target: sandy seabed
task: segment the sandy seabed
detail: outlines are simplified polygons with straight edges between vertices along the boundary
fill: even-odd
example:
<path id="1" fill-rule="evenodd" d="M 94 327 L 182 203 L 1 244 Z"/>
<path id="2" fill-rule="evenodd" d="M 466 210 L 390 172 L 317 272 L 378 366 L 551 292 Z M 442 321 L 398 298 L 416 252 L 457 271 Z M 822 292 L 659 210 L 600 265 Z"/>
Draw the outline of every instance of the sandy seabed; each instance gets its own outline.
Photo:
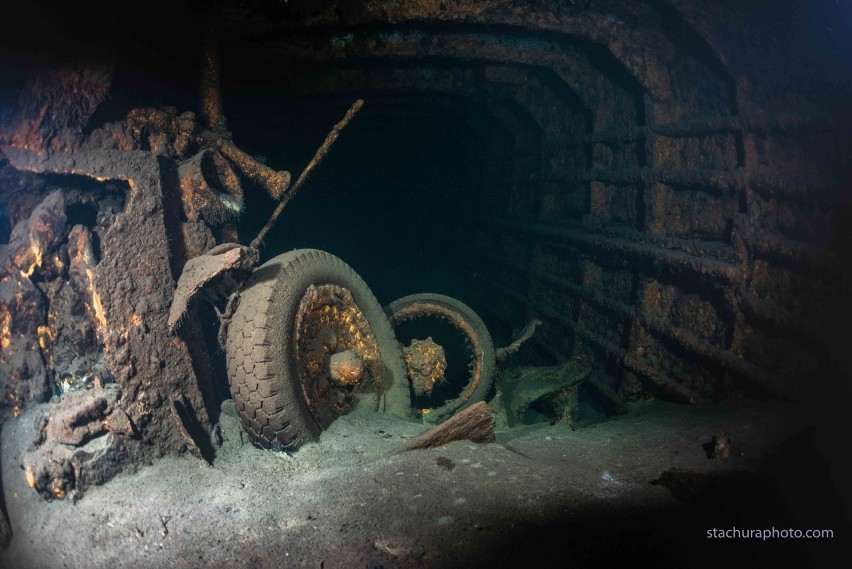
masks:
<path id="1" fill-rule="evenodd" d="M 166 458 L 88 490 L 80 500 L 46 501 L 28 487 L 18 461 L 31 439 L 34 409 L 5 425 L 2 434 L 2 479 L 14 539 L 0 558 L 2 568 L 277 567 L 333 568 L 338 567 L 604 567 L 619 563 L 673 567 L 704 567 L 737 561 L 765 567 L 781 561 L 814 566 L 827 562 L 849 535 L 831 540 L 713 540 L 706 537 L 708 529 L 737 527 L 827 527 L 848 533 L 848 519 L 832 494 L 827 472 L 813 465 L 804 478 L 794 465 L 815 460 L 805 426 L 789 404 L 744 402 L 688 407 L 658 402 L 636 404 L 627 415 L 578 430 L 541 424 L 498 431 L 496 443 L 482 445 L 460 440 L 435 449 L 393 453 L 404 441 L 425 430 L 426 426 L 360 412 L 340 418 L 319 439 L 291 455 L 257 449 L 249 444 L 236 418 L 223 414 L 220 421 L 224 439 L 212 466 L 189 455 Z M 725 460 L 709 458 L 703 445 L 720 433 L 730 433 L 734 452 Z"/>

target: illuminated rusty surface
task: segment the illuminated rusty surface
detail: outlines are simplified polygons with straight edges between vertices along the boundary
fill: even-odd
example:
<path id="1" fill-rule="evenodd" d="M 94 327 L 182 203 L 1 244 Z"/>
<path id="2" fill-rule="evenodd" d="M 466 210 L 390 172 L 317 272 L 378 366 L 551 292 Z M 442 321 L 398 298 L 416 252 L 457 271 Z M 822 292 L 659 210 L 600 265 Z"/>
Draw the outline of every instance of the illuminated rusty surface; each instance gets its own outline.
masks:
<path id="1" fill-rule="evenodd" d="M 159 109 L 151 108 L 138 108 L 130 111 L 125 120 L 125 125 L 131 137 L 135 141 L 134 148 L 146 147 L 154 154 L 184 159 L 195 146 L 195 136 L 199 130 L 196 120 L 195 114 L 189 111 L 180 114 L 173 108 Z"/>
<path id="2" fill-rule="evenodd" d="M 273 199 L 280 199 L 290 185 L 291 175 L 288 171 L 275 171 L 241 150 L 229 142 L 220 141 L 215 145 L 219 151 L 236 165 L 241 172 L 265 188 Z"/>
<path id="3" fill-rule="evenodd" d="M 84 305 L 95 328 L 101 334 L 105 333 L 106 319 L 100 295 L 95 286 L 95 278 L 94 269 L 97 262 L 92 246 L 90 230 L 78 224 L 71 231 L 68 237 L 68 249 L 70 260 L 70 267 L 69 271 L 71 284 L 83 300 Z"/>
<path id="4" fill-rule="evenodd" d="M 29 218 L 16 224 L 11 235 L 7 252 L 10 262 L 16 266 L 26 277 L 32 276 L 36 269 L 42 266 L 46 255 L 55 254 L 55 249 L 64 238 L 66 222 L 65 211 L 65 199 L 62 191 L 56 191 L 47 196 L 33 211 Z"/>
<path id="5" fill-rule="evenodd" d="M 18 417 L 22 407 L 34 401 L 39 403 L 49 397 L 54 330 L 48 327 L 48 297 L 29 278 L 39 272 L 46 253 L 54 255 L 65 224 L 62 192 L 54 192 L 33 208 L 29 217 L 21 220 L 16 224 L 10 244 L 1 250 L 4 254 L 0 260 L 0 399 L 0 421 L 6 412 Z"/>
<path id="6" fill-rule="evenodd" d="M 402 350 L 407 369 L 409 379 L 416 395 L 421 396 L 430 394 L 435 385 L 445 380 L 444 376 L 447 366 L 446 358 L 443 347 L 433 341 L 430 336 L 425 340 L 412 339 L 411 344 Z"/>
<path id="7" fill-rule="evenodd" d="M 58 58 L 53 58 L 49 65 L 45 65 L 32 75 L 20 94 L 18 111 L 7 129 L 0 129 L 0 144 L 9 144 L 35 152 L 44 152 L 48 150 L 69 151 L 81 144 L 81 131 L 102 101 L 106 98 L 112 83 L 112 65 L 80 60 L 72 63 L 60 63 Z"/>
<path id="8" fill-rule="evenodd" d="M 210 163 L 209 167 L 215 174 L 215 179 L 227 193 L 238 200 L 242 200 L 243 192 L 238 175 L 231 163 L 219 152 L 210 151 Z"/>
<path id="9" fill-rule="evenodd" d="M 358 403 L 358 394 L 371 383 L 378 389 L 384 380 L 378 344 L 366 319 L 357 307 L 348 289 L 333 285 L 309 286 L 302 300 L 296 317 L 297 345 L 295 357 L 299 371 L 304 397 L 309 409 L 321 425 L 326 426 L 337 416 L 350 410 Z M 365 372 L 357 383 L 337 383 L 331 379 L 328 366 L 331 355 L 349 350 L 363 362 Z"/>
<path id="10" fill-rule="evenodd" d="M 241 213 L 243 208 L 243 193 L 235 173 L 221 154 L 212 150 L 204 149 L 178 166 L 179 185 L 184 215 L 191 221 L 202 219 L 214 227 L 233 219 Z"/>
<path id="11" fill-rule="evenodd" d="M 5 307 L 0 307 L 0 350 L 5 350 L 11 344 L 11 314 L 9 308 L 4 306 Z"/>
<path id="12" fill-rule="evenodd" d="M 329 361 L 329 374 L 334 381 L 343 386 L 356 386 L 362 380 L 364 369 L 363 361 L 353 352 L 349 350 L 331 354 Z"/>
<path id="13" fill-rule="evenodd" d="M 38 343 L 47 361 L 48 367 L 53 367 L 53 358 L 52 354 L 53 350 L 53 342 L 56 335 L 55 330 L 48 326 L 43 325 L 38 327 L 37 333 Z"/>

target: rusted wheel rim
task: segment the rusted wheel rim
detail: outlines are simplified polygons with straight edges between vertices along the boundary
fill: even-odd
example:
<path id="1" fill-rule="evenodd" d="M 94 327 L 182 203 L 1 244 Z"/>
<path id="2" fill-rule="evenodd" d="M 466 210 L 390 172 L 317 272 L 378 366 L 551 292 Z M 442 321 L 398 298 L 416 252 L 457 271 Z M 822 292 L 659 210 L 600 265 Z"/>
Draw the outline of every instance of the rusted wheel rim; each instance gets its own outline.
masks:
<path id="1" fill-rule="evenodd" d="M 370 384 L 381 390 L 383 374 L 378 343 L 366 319 L 355 303 L 349 290 L 341 286 L 325 284 L 309 286 L 300 302 L 296 317 L 295 359 L 297 363 L 302 394 L 307 408 L 319 425 L 324 429 L 337 417 L 348 412 L 358 403 L 359 395 Z M 356 374 L 352 373 L 336 374 L 332 372 L 332 359 L 348 352 L 354 354 L 363 365 L 363 373 Z"/>
<path id="2" fill-rule="evenodd" d="M 468 403 L 482 380 L 482 372 L 484 365 L 484 349 L 472 327 L 455 311 L 447 307 L 435 303 L 419 302 L 393 312 L 389 317 L 392 328 L 397 328 L 401 323 L 424 317 L 435 317 L 447 322 L 462 333 L 471 352 L 470 371 L 470 379 L 459 396 L 448 403 L 455 409 L 461 408 Z M 423 411 L 428 414 L 428 409 Z"/>

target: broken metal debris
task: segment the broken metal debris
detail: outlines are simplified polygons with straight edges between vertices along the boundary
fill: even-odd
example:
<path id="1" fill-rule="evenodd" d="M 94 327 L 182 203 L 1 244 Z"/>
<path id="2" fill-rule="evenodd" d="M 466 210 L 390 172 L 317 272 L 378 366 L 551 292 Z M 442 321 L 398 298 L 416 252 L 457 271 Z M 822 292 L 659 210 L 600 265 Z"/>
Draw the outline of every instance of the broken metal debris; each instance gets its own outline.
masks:
<path id="1" fill-rule="evenodd" d="M 214 299 L 223 297 L 227 299 L 236 287 L 236 283 L 240 282 L 258 265 L 259 255 L 258 250 L 231 243 L 226 243 L 212 248 L 205 253 L 187 261 L 179 279 L 169 313 L 168 324 L 169 330 L 174 333 L 187 316 L 192 304 L 202 292 Z M 225 288 L 220 292 L 218 288 Z"/>
<path id="2" fill-rule="evenodd" d="M 200 89 L 201 111 L 207 130 L 200 134 L 198 141 L 202 146 L 217 150 L 237 167 L 241 173 L 263 187 L 274 200 L 281 199 L 290 184 L 291 174 L 286 171 L 275 171 L 238 148 L 231 140 L 223 108 L 220 85 L 220 68 L 216 30 L 211 21 L 204 47 L 204 55 L 201 68 L 202 74 Z"/>
<path id="3" fill-rule="evenodd" d="M 68 236 L 68 249 L 70 260 L 69 276 L 71 285 L 83 301 L 90 320 L 97 331 L 102 335 L 106 332 L 106 320 L 102 301 L 95 285 L 95 275 L 94 270 L 97 260 L 93 249 L 91 231 L 83 225 L 75 225 Z"/>
<path id="4" fill-rule="evenodd" d="M 288 171 L 275 171 L 241 150 L 231 143 L 209 135 L 203 135 L 199 137 L 199 141 L 216 149 L 236 166 L 242 174 L 264 188 L 273 199 L 281 199 L 290 185 L 291 175 Z"/>
<path id="5" fill-rule="evenodd" d="M 215 25 L 211 22 L 208 28 L 205 41 L 201 69 L 200 98 L 201 114 L 208 129 L 223 136 L 227 136 L 228 131 L 226 118 L 223 110 L 220 83 L 220 72 L 219 49 Z"/>
<path id="6" fill-rule="evenodd" d="M 216 247 L 211 228 L 224 225 L 242 210 L 242 194 L 237 171 L 260 182 L 277 200 L 289 186 L 290 173 L 273 171 L 233 146 L 225 127 L 224 116 L 205 115 L 210 130 L 203 129 L 192 112 L 178 114 L 175 108 L 130 110 L 124 121 L 103 124 L 83 137 L 80 132 L 100 99 L 80 99 L 91 94 L 70 89 L 49 100 L 37 111 L 47 121 L 29 121 L 26 111 L 0 137 L 0 146 L 9 166 L 20 172 L 50 173 L 82 175 L 108 186 L 113 180 L 126 181 L 121 206 L 113 207 L 109 192 L 93 192 L 84 206 L 97 213 L 96 225 L 90 219 L 67 232 L 65 216 L 68 204 L 59 190 L 21 214 L 10 244 L 3 246 L 2 301 L 0 305 L 0 369 L 11 380 L 2 382 L 4 410 L 11 407 L 16 416 L 25 402 L 45 400 L 52 392 L 68 397 L 118 381 L 128 402 L 106 423 L 117 432 L 126 432 L 131 424 L 141 441 L 156 443 L 134 448 L 123 458 L 129 463 L 142 454 L 155 454 L 186 444 L 186 433 L 207 423 L 207 414 L 193 381 L 186 382 L 196 364 L 169 352 L 187 349 L 161 336 L 163 307 L 173 304 L 155 297 L 169 295 L 171 287 L 159 268 L 179 270 L 184 262 Z M 188 268 L 188 293 L 177 300 L 178 314 L 170 324 L 172 330 L 185 316 L 193 299 L 201 291 L 214 298 L 226 297 L 257 262 L 257 252 L 234 245 L 212 251 L 212 256 L 223 255 L 211 270 L 203 260 Z M 165 219 L 163 200 L 171 199 L 151 155 L 176 160 L 183 220 L 175 232 L 174 220 Z M 50 82 L 53 76 L 82 81 L 89 72 L 61 67 L 38 75 L 38 83 Z M 175 406 L 164 406 L 172 383 L 189 385 Z M 337 127 L 302 177 L 302 183 L 327 150 L 339 131 Z M 164 422 L 169 413 L 182 416 L 176 437 Z M 218 84 L 205 100 L 221 111 Z M 94 73 L 106 93 L 112 76 Z M 170 362 L 169 382 L 158 380 L 166 361 Z M 120 244 L 126 241 L 143 247 L 144 251 L 131 251 Z M 30 277 L 46 280 L 42 291 L 32 285 Z M 220 234 L 237 237 L 226 225 Z M 59 447 L 48 452 L 69 454 Z M 199 384 L 206 382 L 199 367 Z M 45 304 L 42 292 L 53 301 Z M 38 152 L 49 145 L 51 153 Z M 31 323 L 32 330 L 19 327 Z"/>
<path id="7" fill-rule="evenodd" d="M 0 415 L 9 408 L 16 417 L 22 406 L 32 401 L 44 401 L 52 392 L 51 381 L 54 370 L 53 351 L 56 338 L 56 312 L 51 312 L 48 297 L 59 303 L 58 288 L 50 284 L 61 280 L 67 265 L 67 253 L 63 254 L 60 245 L 64 238 L 66 221 L 64 212 L 65 202 L 62 192 L 53 191 L 32 209 L 30 216 L 19 221 L 13 229 L 9 244 L 1 250 L 3 255 L 0 259 L 0 378 L 6 378 L 0 384 Z M 32 280 L 37 274 L 44 279 L 38 286 Z"/>
<path id="8" fill-rule="evenodd" d="M 90 484 L 100 482 L 114 474 L 121 465 L 120 451 L 123 447 L 122 438 L 136 437 L 138 433 L 126 412 L 119 404 L 120 391 L 117 385 L 112 385 L 71 393 L 49 410 L 49 415 L 43 411 L 36 414 L 34 448 L 21 456 L 21 463 L 28 485 L 49 499 L 63 498 L 70 494 L 79 498 Z"/>
<path id="9" fill-rule="evenodd" d="M 558 408 L 552 415 L 570 426 L 573 422 L 573 415 L 576 411 L 576 390 L 578 385 L 589 376 L 592 368 L 592 361 L 578 358 L 567 363 L 555 366 L 543 367 L 522 367 L 504 372 L 499 387 L 509 426 L 523 423 L 526 414 L 530 407 L 548 397 L 559 398 Z"/>
<path id="10" fill-rule="evenodd" d="M 732 443 L 730 433 L 719 434 L 713 435 L 711 441 L 702 445 L 706 453 L 708 458 L 713 458 L 723 460 L 729 458 L 732 453 Z"/>
<path id="11" fill-rule="evenodd" d="M 619 18 L 590 9 L 581 17 L 554 18 L 548 3 L 534 12 L 501 2 L 440 4 L 370 2 L 369 8 L 327 10 L 317 21 L 338 25 L 337 17 L 362 23 L 406 20 L 409 26 L 390 41 L 377 41 L 369 33 L 332 40 L 332 57 L 397 58 L 401 52 L 444 61 L 448 56 L 492 62 L 482 69 L 487 97 L 495 82 L 514 91 L 513 112 L 524 120 L 503 119 L 500 125 L 520 141 L 533 123 L 541 148 L 519 143 L 517 155 L 541 155 L 540 164 L 517 160 L 510 177 L 531 182 L 514 187 L 506 214 L 497 216 L 504 237 L 495 250 L 502 267 L 495 283 L 520 299 L 520 306 L 558 305 L 549 316 L 565 331 L 551 346 L 589 345 L 617 371 L 587 381 L 613 403 L 642 398 L 644 389 L 689 403 L 726 393 L 740 378 L 773 392 L 781 383 L 774 372 L 807 386 L 801 376 L 820 377 L 818 364 L 801 374 L 798 362 L 825 361 L 816 312 L 833 304 L 809 300 L 833 298 L 835 287 L 849 279 L 835 268 L 836 252 L 822 244 L 823 207 L 813 207 L 812 194 L 833 195 L 835 164 L 825 165 L 812 155 L 840 156 L 823 118 L 812 119 L 801 113 L 762 118 L 764 80 L 750 81 L 749 58 L 727 58 L 725 42 L 712 31 L 717 9 L 706 9 L 707 23 L 693 29 L 709 46 L 698 59 L 654 25 L 622 26 Z M 111 67 L 98 65 L 38 74 L 24 89 L 19 123 L 0 135 L 15 168 L 127 181 L 128 193 L 142 192 L 144 199 L 115 210 L 110 224 L 77 224 L 65 244 L 66 222 L 38 211 L 10 212 L 13 237 L 0 251 L 0 347 L 3 402 L 17 414 L 23 404 L 58 391 L 66 393 L 107 382 L 89 372 L 104 360 L 127 392 L 129 418 L 156 428 L 158 409 L 173 396 L 175 385 L 196 380 L 184 345 L 163 333 L 163 313 L 170 297 L 171 278 L 151 269 L 173 257 L 178 266 L 216 244 L 209 225 L 226 222 L 240 207 L 236 170 L 259 181 L 283 206 L 300 185 L 310 166 L 289 193 L 290 174 L 273 170 L 239 150 L 229 139 L 222 109 L 215 41 L 209 42 L 201 104 L 206 130 L 196 123 L 194 114 L 168 109 L 133 110 L 124 121 L 86 131 L 89 119 L 110 90 Z M 421 34 L 416 28 L 425 21 L 447 25 L 462 19 L 482 28 L 497 23 L 577 37 L 603 48 L 623 74 L 618 79 L 590 64 L 584 50 L 557 50 L 498 36 L 472 40 L 466 33 Z M 147 154 L 173 159 L 186 183 L 183 214 L 189 219 L 177 231 L 161 220 L 157 166 L 129 167 Z M 555 71 L 556 92 L 524 69 L 534 62 Z M 653 7 L 629 6 L 632 22 L 658 21 Z M 121 245 L 142 234 L 145 243 L 128 251 L 140 263 L 121 262 Z M 710 373 L 689 361 L 694 355 L 723 371 Z M 689 1 L 672 14 L 696 22 Z M 573 92 L 579 104 L 561 104 L 553 93 Z M 730 451 L 721 436 L 712 443 L 718 457 Z M 162 387 L 157 383 L 166 365 L 177 370 Z M 86 320 L 74 317 L 75 299 L 85 305 Z M 16 149 L 39 157 L 29 161 L 13 156 Z M 72 161 L 55 160 L 57 153 L 78 153 Z M 147 351 L 174 341 L 177 348 Z M 167 240 L 184 241 L 179 253 Z M 297 52 L 305 40 L 291 42 Z"/>
<path id="12" fill-rule="evenodd" d="M 515 340 L 509 345 L 503 348 L 499 348 L 495 350 L 495 356 L 498 363 L 504 363 L 510 355 L 516 353 L 524 343 L 531 339 L 535 332 L 537 327 L 541 325 L 541 321 L 537 319 L 533 319 L 522 329 Z"/>
<path id="13" fill-rule="evenodd" d="M 71 245 L 72 265 L 76 263 L 79 270 L 71 271 L 80 276 L 72 281 L 76 288 L 96 293 L 83 298 L 96 315 L 91 321 L 99 333 L 94 348 L 103 352 L 111 374 L 121 387 L 125 401 L 122 406 L 140 433 L 139 444 L 126 444 L 127 453 L 123 459 L 128 464 L 142 456 L 158 455 L 183 444 L 173 431 L 159 429 L 168 418 L 168 407 L 160 404 L 172 393 L 183 391 L 198 411 L 199 420 L 206 421 L 206 414 L 187 347 L 167 335 L 165 311 L 171 303 L 174 284 L 171 275 L 169 241 L 164 217 L 159 162 L 149 152 L 129 151 L 87 151 L 39 154 L 7 146 L 3 150 L 16 169 L 42 173 L 85 174 L 89 177 L 102 180 L 126 180 L 126 202 L 122 211 L 111 216 L 112 222 L 103 232 L 99 229 L 97 252 L 85 244 L 93 241 L 82 228 Z M 168 360 L 170 374 L 161 372 Z"/>

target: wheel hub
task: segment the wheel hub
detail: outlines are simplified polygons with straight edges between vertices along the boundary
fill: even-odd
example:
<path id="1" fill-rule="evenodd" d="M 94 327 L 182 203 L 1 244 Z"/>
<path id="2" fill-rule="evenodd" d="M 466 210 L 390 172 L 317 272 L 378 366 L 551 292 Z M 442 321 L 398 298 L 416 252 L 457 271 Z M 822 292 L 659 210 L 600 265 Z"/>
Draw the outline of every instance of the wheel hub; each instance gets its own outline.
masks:
<path id="1" fill-rule="evenodd" d="M 336 417 L 350 411 L 358 402 L 360 393 L 370 384 L 380 391 L 383 381 L 383 375 L 379 347 L 367 320 L 357 306 L 348 289 L 335 285 L 311 285 L 307 290 L 301 301 L 296 317 L 296 358 L 302 390 L 307 407 L 322 428 L 326 428 Z"/>

